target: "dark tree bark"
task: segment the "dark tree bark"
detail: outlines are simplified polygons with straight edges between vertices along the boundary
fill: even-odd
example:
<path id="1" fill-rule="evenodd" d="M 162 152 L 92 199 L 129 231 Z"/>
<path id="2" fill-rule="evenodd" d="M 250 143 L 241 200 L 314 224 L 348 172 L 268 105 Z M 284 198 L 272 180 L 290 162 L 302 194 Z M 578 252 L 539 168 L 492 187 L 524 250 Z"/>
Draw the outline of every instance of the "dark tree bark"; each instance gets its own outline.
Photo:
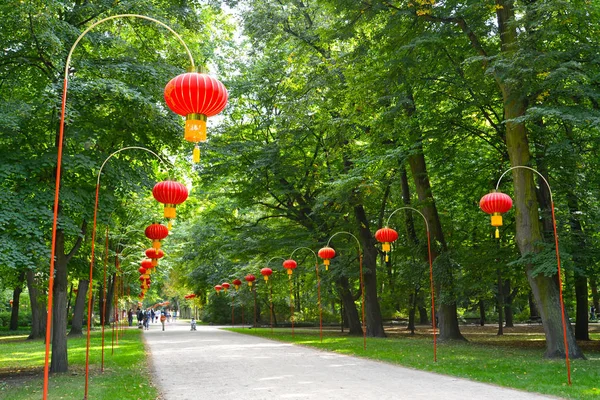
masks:
<path id="1" fill-rule="evenodd" d="M 415 291 L 409 295 L 409 317 L 407 329 L 411 331 L 411 335 L 414 335 L 415 329 L 415 318 L 417 306 L 417 299 L 418 291 L 415 287 Z"/>
<path id="2" fill-rule="evenodd" d="M 417 305 L 418 303 L 419 320 L 419 324 L 422 325 L 432 325 L 428 317 L 428 310 L 425 306 L 425 301 L 423 296 L 423 292 L 421 291 L 418 296 Z"/>
<path id="3" fill-rule="evenodd" d="M 501 270 L 497 268 L 497 298 L 498 320 L 498 330 L 497 335 L 503 335 L 503 323 L 504 315 L 503 317 L 504 305 L 504 294 L 502 282 L 502 277 Z"/>
<path id="4" fill-rule="evenodd" d="M 22 292 L 24 280 L 25 280 L 25 271 L 21 271 L 18 276 L 16 285 L 13 290 L 13 302 L 11 310 L 11 318 L 9 328 L 9 330 L 14 331 L 18 330 L 18 320 L 20 304 L 20 296 Z"/>
<path id="5" fill-rule="evenodd" d="M 345 277 L 341 277 L 337 282 L 340 295 L 342 301 L 345 318 L 350 335 L 363 335 L 363 332 L 361 322 L 354 298 L 350 290 L 348 279 Z"/>
<path id="6" fill-rule="evenodd" d="M 513 314 L 513 310 L 512 303 L 518 292 L 518 288 L 511 291 L 511 284 L 509 279 L 505 279 L 502 287 L 503 293 L 504 305 L 505 327 L 510 327 L 510 328 L 514 327 Z"/>
<path id="7" fill-rule="evenodd" d="M 87 303 L 86 303 L 88 287 L 89 287 L 89 281 L 86 279 L 80 279 L 78 284 L 78 288 L 76 296 L 75 303 L 73 310 L 73 314 L 69 336 L 79 336 L 83 334 L 82 328 L 83 326 L 84 314 L 86 307 Z"/>
<path id="8" fill-rule="evenodd" d="M 372 337 L 386 337 L 383 326 L 383 322 L 377 294 L 377 280 L 376 269 L 377 249 L 375 246 L 375 240 L 371 232 L 366 214 L 362 205 L 358 205 L 354 207 L 354 213 L 359 226 L 359 239 L 363 252 L 363 269 L 365 297 L 365 313 L 367 336 Z"/>
<path id="9" fill-rule="evenodd" d="M 533 320 L 539 318 L 540 318 L 538 309 L 534 299 L 533 294 L 530 290 L 529 292 L 528 297 L 529 306 L 530 310 L 530 319 Z"/>
<path id="10" fill-rule="evenodd" d="M 442 247 L 442 251 L 446 249 L 446 243 L 443 234 L 439 217 L 433 196 L 431 190 L 424 156 L 419 135 L 419 140 L 415 151 L 408 159 L 419 200 L 422 205 L 422 211 L 428 222 L 432 243 L 440 243 Z M 445 303 L 437 302 L 437 310 L 436 310 L 439 326 L 439 340 L 465 340 L 460 331 L 458 320 L 456 302 L 448 299 Z M 452 291 L 451 287 L 453 282 L 452 271 L 446 270 L 444 271 L 436 271 L 438 276 L 445 276 L 445 281 L 443 284 L 439 281 L 435 282 L 436 298 L 441 293 L 448 291 Z M 432 246 L 432 258 L 435 260 L 439 254 L 435 246 Z"/>
<path id="11" fill-rule="evenodd" d="M 486 319 L 485 310 L 485 304 L 483 299 L 480 299 L 479 302 L 479 308 L 480 322 L 480 326 L 484 326 L 485 324 Z"/>
<path id="12" fill-rule="evenodd" d="M 28 339 L 34 339 L 43 338 L 46 328 L 47 310 L 45 302 L 42 301 L 39 290 L 41 286 L 37 280 L 33 271 L 31 270 L 27 270 L 26 275 L 28 289 L 32 313 L 32 321 L 31 332 Z"/>
<path id="13" fill-rule="evenodd" d="M 600 312 L 600 298 L 598 290 L 597 282 L 593 274 L 590 278 L 590 284 L 592 295 L 592 301 L 597 314 Z"/>

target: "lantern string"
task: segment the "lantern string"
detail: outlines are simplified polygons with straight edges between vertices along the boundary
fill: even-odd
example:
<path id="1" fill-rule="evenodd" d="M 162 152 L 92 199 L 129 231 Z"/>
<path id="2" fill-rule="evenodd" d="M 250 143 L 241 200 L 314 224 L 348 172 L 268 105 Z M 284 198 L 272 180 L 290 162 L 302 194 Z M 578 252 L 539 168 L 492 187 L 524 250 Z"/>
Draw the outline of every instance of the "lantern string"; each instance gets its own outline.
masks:
<path id="1" fill-rule="evenodd" d="M 565 360 L 567 371 L 568 384 L 572 385 L 568 343 L 567 334 L 567 330 L 562 286 L 561 265 L 557 228 L 553 198 L 551 187 L 545 177 L 539 171 L 527 166 L 513 166 L 501 174 L 496 186 L 497 191 L 503 177 L 510 171 L 517 169 L 525 169 L 536 173 L 543 181 L 547 187 L 550 195 L 551 214 L 552 218 L 555 243 L 555 250 L 557 261 L 557 272 L 559 292 L 559 299 L 561 312 L 563 333 L 563 342 L 565 350 Z"/>
<path id="2" fill-rule="evenodd" d="M 345 231 L 341 231 L 333 234 L 329 239 L 326 246 L 329 246 L 331 241 L 336 235 L 341 234 L 345 234 L 349 235 L 354 238 L 357 243 L 359 255 L 359 271 L 360 275 L 361 297 L 362 321 L 363 339 L 363 349 L 366 350 L 366 328 L 365 305 L 365 294 L 363 277 L 362 262 L 362 248 L 358 239 L 355 235 L 349 232 Z"/>
<path id="3" fill-rule="evenodd" d="M 315 267 L 317 282 L 318 298 L 319 316 L 320 338 L 322 344 L 322 310 L 321 299 L 320 286 L 321 286 L 320 282 L 318 266 L 319 264 L 318 257 L 314 250 L 310 248 L 306 247 L 298 247 L 292 251 L 291 256 L 290 254 L 290 259 L 293 259 L 294 253 L 298 250 L 305 249 L 310 251 L 314 255 L 315 259 Z"/>
<path id="4" fill-rule="evenodd" d="M 437 362 L 437 333 L 435 317 L 435 294 L 433 274 L 432 261 L 431 245 L 430 236 L 430 231 L 428 221 L 424 214 L 415 208 L 406 206 L 394 210 L 389 216 L 387 220 L 386 226 L 388 226 L 391 218 L 397 211 L 404 210 L 410 210 L 415 212 L 419 214 L 423 219 L 425 224 L 427 236 L 427 244 L 430 278 L 431 306 L 432 325 L 433 333 L 433 344 L 434 362 Z"/>

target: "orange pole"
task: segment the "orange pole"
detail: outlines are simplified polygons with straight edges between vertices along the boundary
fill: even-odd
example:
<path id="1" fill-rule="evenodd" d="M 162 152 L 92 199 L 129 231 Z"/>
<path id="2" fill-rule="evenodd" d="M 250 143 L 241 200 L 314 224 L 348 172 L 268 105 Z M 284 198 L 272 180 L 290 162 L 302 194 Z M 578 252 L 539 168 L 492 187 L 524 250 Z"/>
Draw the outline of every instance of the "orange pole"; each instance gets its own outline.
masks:
<path id="1" fill-rule="evenodd" d="M 86 349 L 85 376 L 85 381 L 84 400 L 87 400 L 89 384 L 89 354 L 91 330 L 92 303 L 93 277 L 94 259 L 97 218 L 99 191 L 100 186 L 98 181 L 96 187 L 95 202 L 94 209 L 93 224 L 91 248 L 91 256 L 89 273 L 88 304 L 87 332 Z"/>
<path id="2" fill-rule="evenodd" d="M 555 215 L 554 202 L 552 202 L 551 205 L 553 225 L 557 262 L 557 270 L 559 282 L 559 295 L 560 301 L 562 322 L 563 328 L 563 337 L 565 349 L 565 359 L 567 370 L 568 384 L 571 385 L 572 384 L 571 377 L 571 373 L 570 364 L 566 322 L 564 306 L 562 286 L 561 267 L 561 263 L 560 259 L 558 238 L 557 231 Z"/>
<path id="3" fill-rule="evenodd" d="M 101 355 L 101 372 L 105 371 L 104 370 L 104 356 L 105 334 L 106 308 L 106 288 L 107 280 L 106 273 L 108 261 L 108 256 L 109 234 L 109 229 L 107 225 L 106 231 L 105 252 L 104 268 L 103 275 L 103 297 L 102 320 L 102 343 L 101 348 L 102 346 Z"/>
<path id="4" fill-rule="evenodd" d="M 53 221 L 51 245 L 51 252 L 50 261 L 48 295 L 47 316 L 45 346 L 44 381 L 43 385 L 43 400 L 47 400 L 49 376 L 49 356 L 51 339 L 52 323 L 53 292 L 54 278 L 54 270 L 57 224 L 61 175 L 61 170 L 64 130 L 64 125 L 67 93 L 68 79 L 65 75 L 63 86 L 61 113 L 61 120 L 59 130 L 57 161 L 55 185 L 55 191 L 53 213 Z"/>
<path id="5" fill-rule="evenodd" d="M 431 313 L 432 317 L 433 337 L 434 362 L 437 362 L 437 352 L 436 331 L 435 308 L 435 302 L 434 300 L 435 294 L 433 277 L 432 260 L 431 248 L 430 239 L 430 233 L 427 229 L 428 250 L 428 254 L 430 270 L 430 280 L 431 302 Z"/>
<path id="6" fill-rule="evenodd" d="M 267 281 L 268 289 L 269 287 L 269 291 L 270 297 L 269 295 L 270 303 L 270 322 L 271 334 L 273 334 L 273 311 L 272 292 L 272 287 L 269 281 Z"/>
<path id="7" fill-rule="evenodd" d="M 362 253 L 359 252 L 359 261 L 360 277 L 361 293 L 362 301 L 361 299 L 362 318 L 363 340 L 363 349 L 366 350 L 366 331 L 365 308 L 365 300 L 364 283 L 362 267 Z"/>
<path id="8" fill-rule="evenodd" d="M 254 297 L 254 325 L 252 326 L 256 327 L 257 325 L 257 303 L 256 294 L 256 290 L 253 285 L 252 291 L 253 289 Z"/>

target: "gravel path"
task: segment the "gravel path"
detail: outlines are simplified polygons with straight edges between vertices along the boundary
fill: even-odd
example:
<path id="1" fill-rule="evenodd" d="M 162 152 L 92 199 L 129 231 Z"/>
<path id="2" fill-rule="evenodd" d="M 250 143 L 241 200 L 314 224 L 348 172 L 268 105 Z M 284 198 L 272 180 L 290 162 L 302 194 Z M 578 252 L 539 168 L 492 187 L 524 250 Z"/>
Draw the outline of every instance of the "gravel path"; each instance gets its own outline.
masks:
<path id="1" fill-rule="evenodd" d="M 152 325 L 144 334 L 151 357 L 156 384 L 161 392 L 164 400 L 210 400 L 308 399 L 328 400 L 440 399 L 530 400 L 554 398 L 474 382 L 463 379 L 414 370 L 382 363 L 225 331 L 216 327 L 198 326 L 196 331 L 190 331 L 189 325 L 178 322 L 169 324 L 163 333 L 159 324 Z"/>

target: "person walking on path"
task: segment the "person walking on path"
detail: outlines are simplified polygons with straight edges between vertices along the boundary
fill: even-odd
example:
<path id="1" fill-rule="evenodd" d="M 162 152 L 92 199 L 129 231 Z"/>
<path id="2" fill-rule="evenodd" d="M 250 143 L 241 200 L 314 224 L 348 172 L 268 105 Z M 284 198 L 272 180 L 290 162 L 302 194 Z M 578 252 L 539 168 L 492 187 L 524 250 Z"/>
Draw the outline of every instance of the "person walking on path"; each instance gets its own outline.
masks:
<path id="1" fill-rule="evenodd" d="M 133 312 L 131 308 L 130 308 L 127 313 L 128 323 L 129 327 L 131 327 L 133 322 Z"/>
<path id="2" fill-rule="evenodd" d="M 165 329 L 165 322 L 167 318 L 164 313 L 165 312 L 161 313 L 160 319 L 162 326 L 162 331 L 166 330 Z"/>

